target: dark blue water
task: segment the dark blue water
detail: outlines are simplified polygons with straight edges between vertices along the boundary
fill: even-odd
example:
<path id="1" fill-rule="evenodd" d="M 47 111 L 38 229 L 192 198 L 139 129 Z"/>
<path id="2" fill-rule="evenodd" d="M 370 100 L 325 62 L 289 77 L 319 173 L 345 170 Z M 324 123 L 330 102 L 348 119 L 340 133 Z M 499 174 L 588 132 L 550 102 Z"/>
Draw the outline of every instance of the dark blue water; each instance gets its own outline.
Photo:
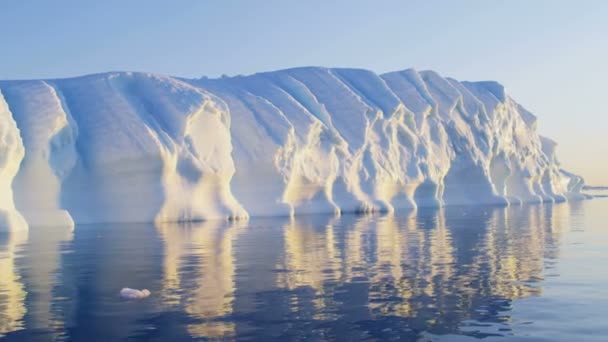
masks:
<path id="1" fill-rule="evenodd" d="M 2 341 L 48 341 L 53 340 L 98 341 L 131 340 L 135 341 L 230 340 L 408 340 L 431 341 L 490 340 L 573 341 L 608 341 L 608 199 L 574 203 L 503 208 L 453 208 L 412 211 L 393 216 L 312 216 L 297 218 L 254 219 L 247 222 L 207 222 L 198 224 L 161 226 L 113 224 L 77 226 L 74 231 L 58 228 L 33 229 L 26 235 L 0 235 L 0 337 Z M 149 288 L 153 296 L 141 301 L 123 301 L 117 296 L 122 287 Z"/>

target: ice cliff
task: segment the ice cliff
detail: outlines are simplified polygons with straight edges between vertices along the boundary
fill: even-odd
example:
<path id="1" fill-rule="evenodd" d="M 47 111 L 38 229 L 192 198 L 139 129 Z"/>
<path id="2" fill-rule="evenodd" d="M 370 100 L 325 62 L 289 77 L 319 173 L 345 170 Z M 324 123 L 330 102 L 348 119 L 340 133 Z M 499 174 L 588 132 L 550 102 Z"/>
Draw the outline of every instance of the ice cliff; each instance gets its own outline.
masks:
<path id="1" fill-rule="evenodd" d="M 582 178 L 561 170 L 555 155 L 555 142 L 537 135 L 535 117 L 507 95 L 503 87 L 496 82 L 461 82 L 427 71 L 408 70 L 378 75 L 367 70 L 315 68 L 310 67 L 218 79 L 184 79 L 143 73 L 117 72 L 66 79 L 38 81 L 0 81 L 0 227 L 15 229 L 31 226 L 100 222 L 146 222 L 187 221 L 267 215 L 293 215 L 302 213 L 391 211 L 419 206 L 486 204 L 513 204 L 581 198 Z"/>

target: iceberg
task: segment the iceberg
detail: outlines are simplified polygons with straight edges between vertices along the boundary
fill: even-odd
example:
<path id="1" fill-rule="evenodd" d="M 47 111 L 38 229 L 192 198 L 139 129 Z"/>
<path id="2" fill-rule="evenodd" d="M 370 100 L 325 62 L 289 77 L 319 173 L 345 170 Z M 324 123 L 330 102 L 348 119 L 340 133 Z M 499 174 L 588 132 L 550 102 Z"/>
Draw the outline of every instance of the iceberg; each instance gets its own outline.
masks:
<path id="1" fill-rule="evenodd" d="M 537 134 L 537 118 L 508 96 L 503 86 L 495 82 L 460 82 L 431 71 L 404 70 L 379 75 L 367 70 L 312 67 L 305 67 L 236 77 L 189 79 L 135 72 L 113 72 L 66 79 L 19 81 L 0 81 L 0 229 L 25 229 L 30 226 L 110 222 L 177 222 L 315 213 L 384 212 L 427 206 L 489 204 L 506 205 L 541 202 L 558 202 L 582 198 L 583 179 L 564 170 L 556 157 L 556 143 Z"/>

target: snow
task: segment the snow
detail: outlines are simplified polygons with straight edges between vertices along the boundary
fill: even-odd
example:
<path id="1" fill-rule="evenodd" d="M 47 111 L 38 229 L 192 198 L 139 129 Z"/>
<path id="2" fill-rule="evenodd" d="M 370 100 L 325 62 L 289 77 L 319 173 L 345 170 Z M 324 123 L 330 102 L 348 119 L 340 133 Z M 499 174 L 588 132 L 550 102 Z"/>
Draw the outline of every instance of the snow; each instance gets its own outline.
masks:
<path id="1" fill-rule="evenodd" d="M 386 211 L 427 206 L 474 204 L 513 204 L 581 199 L 582 178 L 564 171 L 556 158 L 556 143 L 536 133 L 537 118 L 508 96 L 503 86 L 495 82 L 460 82 L 429 71 L 406 70 L 379 75 L 367 70 L 306 67 L 245 76 L 192 80 L 144 73 L 116 72 L 66 79 L 38 81 L 0 81 L 0 230 L 12 230 L 44 225 L 70 226 L 75 223 L 200 221 L 223 218 L 238 219 L 251 216 Z"/>

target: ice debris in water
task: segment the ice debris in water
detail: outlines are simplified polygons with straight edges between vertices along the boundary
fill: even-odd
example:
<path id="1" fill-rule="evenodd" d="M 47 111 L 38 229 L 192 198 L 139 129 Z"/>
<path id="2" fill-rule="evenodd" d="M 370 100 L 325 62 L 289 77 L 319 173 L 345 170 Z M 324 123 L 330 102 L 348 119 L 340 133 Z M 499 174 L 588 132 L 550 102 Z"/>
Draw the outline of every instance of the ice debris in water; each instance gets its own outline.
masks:
<path id="1" fill-rule="evenodd" d="M 120 297 L 124 299 L 143 299 L 148 297 L 152 293 L 147 289 L 140 290 L 128 288 L 123 288 L 120 292 Z"/>

